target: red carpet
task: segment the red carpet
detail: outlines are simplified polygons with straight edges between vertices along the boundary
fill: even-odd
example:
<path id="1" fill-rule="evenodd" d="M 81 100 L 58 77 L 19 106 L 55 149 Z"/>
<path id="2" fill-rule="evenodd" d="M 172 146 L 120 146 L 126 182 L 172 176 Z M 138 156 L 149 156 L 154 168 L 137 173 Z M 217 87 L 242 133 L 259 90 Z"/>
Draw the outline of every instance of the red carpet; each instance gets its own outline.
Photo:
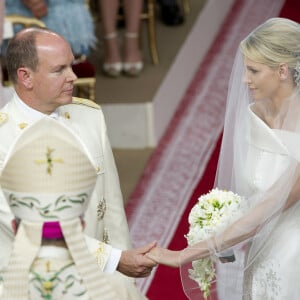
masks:
<path id="1" fill-rule="evenodd" d="M 187 221 L 188 215 L 192 207 L 200 195 L 205 193 L 213 187 L 219 152 L 220 148 L 221 138 L 220 138 L 208 164 L 203 177 L 202 177 L 194 191 L 189 203 L 182 217 L 182 220 L 179 225 L 169 246 L 170 249 L 180 249 L 186 246 L 186 241 L 184 236 L 188 231 L 188 223 Z M 151 285 L 147 293 L 150 300 L 176 299 L 176 300 L 183 299 L 187 299 L 182 289 L 179 270 L 161 266 L 159 266 Z M 282 8 L 279 16 L 284 17 L 300 22 L 300 0 L 287 0 Z M 233 11 L 238 11 L 239 1 L 238 0 Z"/>
<path id="2" fill-rule="evenodd" d="M 186 240 L 184 236 L 188 231 L 188 222 L 187 222 L 189 213 L 194 204 L 197 202 L 199 195 L 206 193 L 213 186 L 219 153 L 220 148 L 221 138 L 219 140 L 209 162 L 205 170 L 204 176 L 202 178 L 195 189 L 187 207 L 182 217 L 182 220 L 179 225 L 169 246 L 170 249 L 181 249 L 186 246 Z M 183 291 L 181 283 L 180 274 L 178 269 L 169 268 L 164 266 L 159 266 L 155 277 L 148 291 L 147 295 L 149 299 L 154 300 L 172 299 L 176 300 L 183 299 L 187 299 Z"/>

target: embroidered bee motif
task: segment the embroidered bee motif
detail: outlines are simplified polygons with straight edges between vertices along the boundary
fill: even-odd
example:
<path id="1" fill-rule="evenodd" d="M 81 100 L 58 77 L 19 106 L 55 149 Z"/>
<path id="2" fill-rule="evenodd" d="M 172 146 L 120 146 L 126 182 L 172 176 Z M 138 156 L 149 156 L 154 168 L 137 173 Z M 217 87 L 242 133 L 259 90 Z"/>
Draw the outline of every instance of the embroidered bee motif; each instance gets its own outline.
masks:
<path id="1" fill-rule="evenodd" d="M 111 243 L 110 242 L 109 235 L 108 236 L 108 231 L 105 227 L 104 229 L 103 236 L 103 242 L 107 244 Z"/>
<path id="2" fill-rule="evenodd" d="M 104 198 L 98 202 L 97 211 L 98 220 L 102 220 L 105 214 L 106 210 L 106 201 Z"/>

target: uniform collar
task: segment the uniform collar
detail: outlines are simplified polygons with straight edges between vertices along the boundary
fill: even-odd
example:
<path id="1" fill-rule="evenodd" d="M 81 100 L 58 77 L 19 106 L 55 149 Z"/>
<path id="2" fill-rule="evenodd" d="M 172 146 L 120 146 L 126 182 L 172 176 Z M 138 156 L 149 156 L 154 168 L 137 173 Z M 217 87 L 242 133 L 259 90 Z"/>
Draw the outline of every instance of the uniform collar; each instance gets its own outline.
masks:
<path id="1" fill-rule="evenodd" d="M 36 110 L 29 106 L 21 100 L 19 96 L 15 93 L 15 98 L 16 102 L 19 107 L 32 121 L 36 121 L 40 119 L 45 116 L 45 114 L 41 112 Z M 54 112 L 49 115 L 51 117 L 55 119 L 58 119 L 58 112 L 56 109 Z"/>

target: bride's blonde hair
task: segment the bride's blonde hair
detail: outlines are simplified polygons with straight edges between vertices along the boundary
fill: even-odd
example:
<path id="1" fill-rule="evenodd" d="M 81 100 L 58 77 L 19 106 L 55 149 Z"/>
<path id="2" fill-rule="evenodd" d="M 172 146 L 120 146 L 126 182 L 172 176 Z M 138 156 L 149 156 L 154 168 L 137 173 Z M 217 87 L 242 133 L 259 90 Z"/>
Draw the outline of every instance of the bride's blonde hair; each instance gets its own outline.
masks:
<path id="1" fill-rule="evenodd" d="M 288 19 L 282 18 L 271 18 L 251 32 L 240 44 L 240 48 L 243 55 L 253 61 L 264 64 L 270 67 L 277 67 L 282 63 L 286 63 L 292 71 L 296 67 L 297 63 L 300 63 L 300 26 L 298 23 Z"/>

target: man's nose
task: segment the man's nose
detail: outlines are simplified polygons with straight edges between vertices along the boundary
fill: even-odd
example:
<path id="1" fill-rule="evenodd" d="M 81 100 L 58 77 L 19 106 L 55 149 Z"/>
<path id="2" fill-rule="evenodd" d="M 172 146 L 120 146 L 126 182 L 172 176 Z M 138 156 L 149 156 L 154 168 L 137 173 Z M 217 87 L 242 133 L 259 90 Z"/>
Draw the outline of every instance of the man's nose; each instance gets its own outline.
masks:
<path id="1" fill-rule="evenodd" d="M 77 77 L 72 68 L 71 66 L 69 69 L 68 75 L 68 79 L 69 81 L 73 81 L 77 80 L 78 77 Z"/>

